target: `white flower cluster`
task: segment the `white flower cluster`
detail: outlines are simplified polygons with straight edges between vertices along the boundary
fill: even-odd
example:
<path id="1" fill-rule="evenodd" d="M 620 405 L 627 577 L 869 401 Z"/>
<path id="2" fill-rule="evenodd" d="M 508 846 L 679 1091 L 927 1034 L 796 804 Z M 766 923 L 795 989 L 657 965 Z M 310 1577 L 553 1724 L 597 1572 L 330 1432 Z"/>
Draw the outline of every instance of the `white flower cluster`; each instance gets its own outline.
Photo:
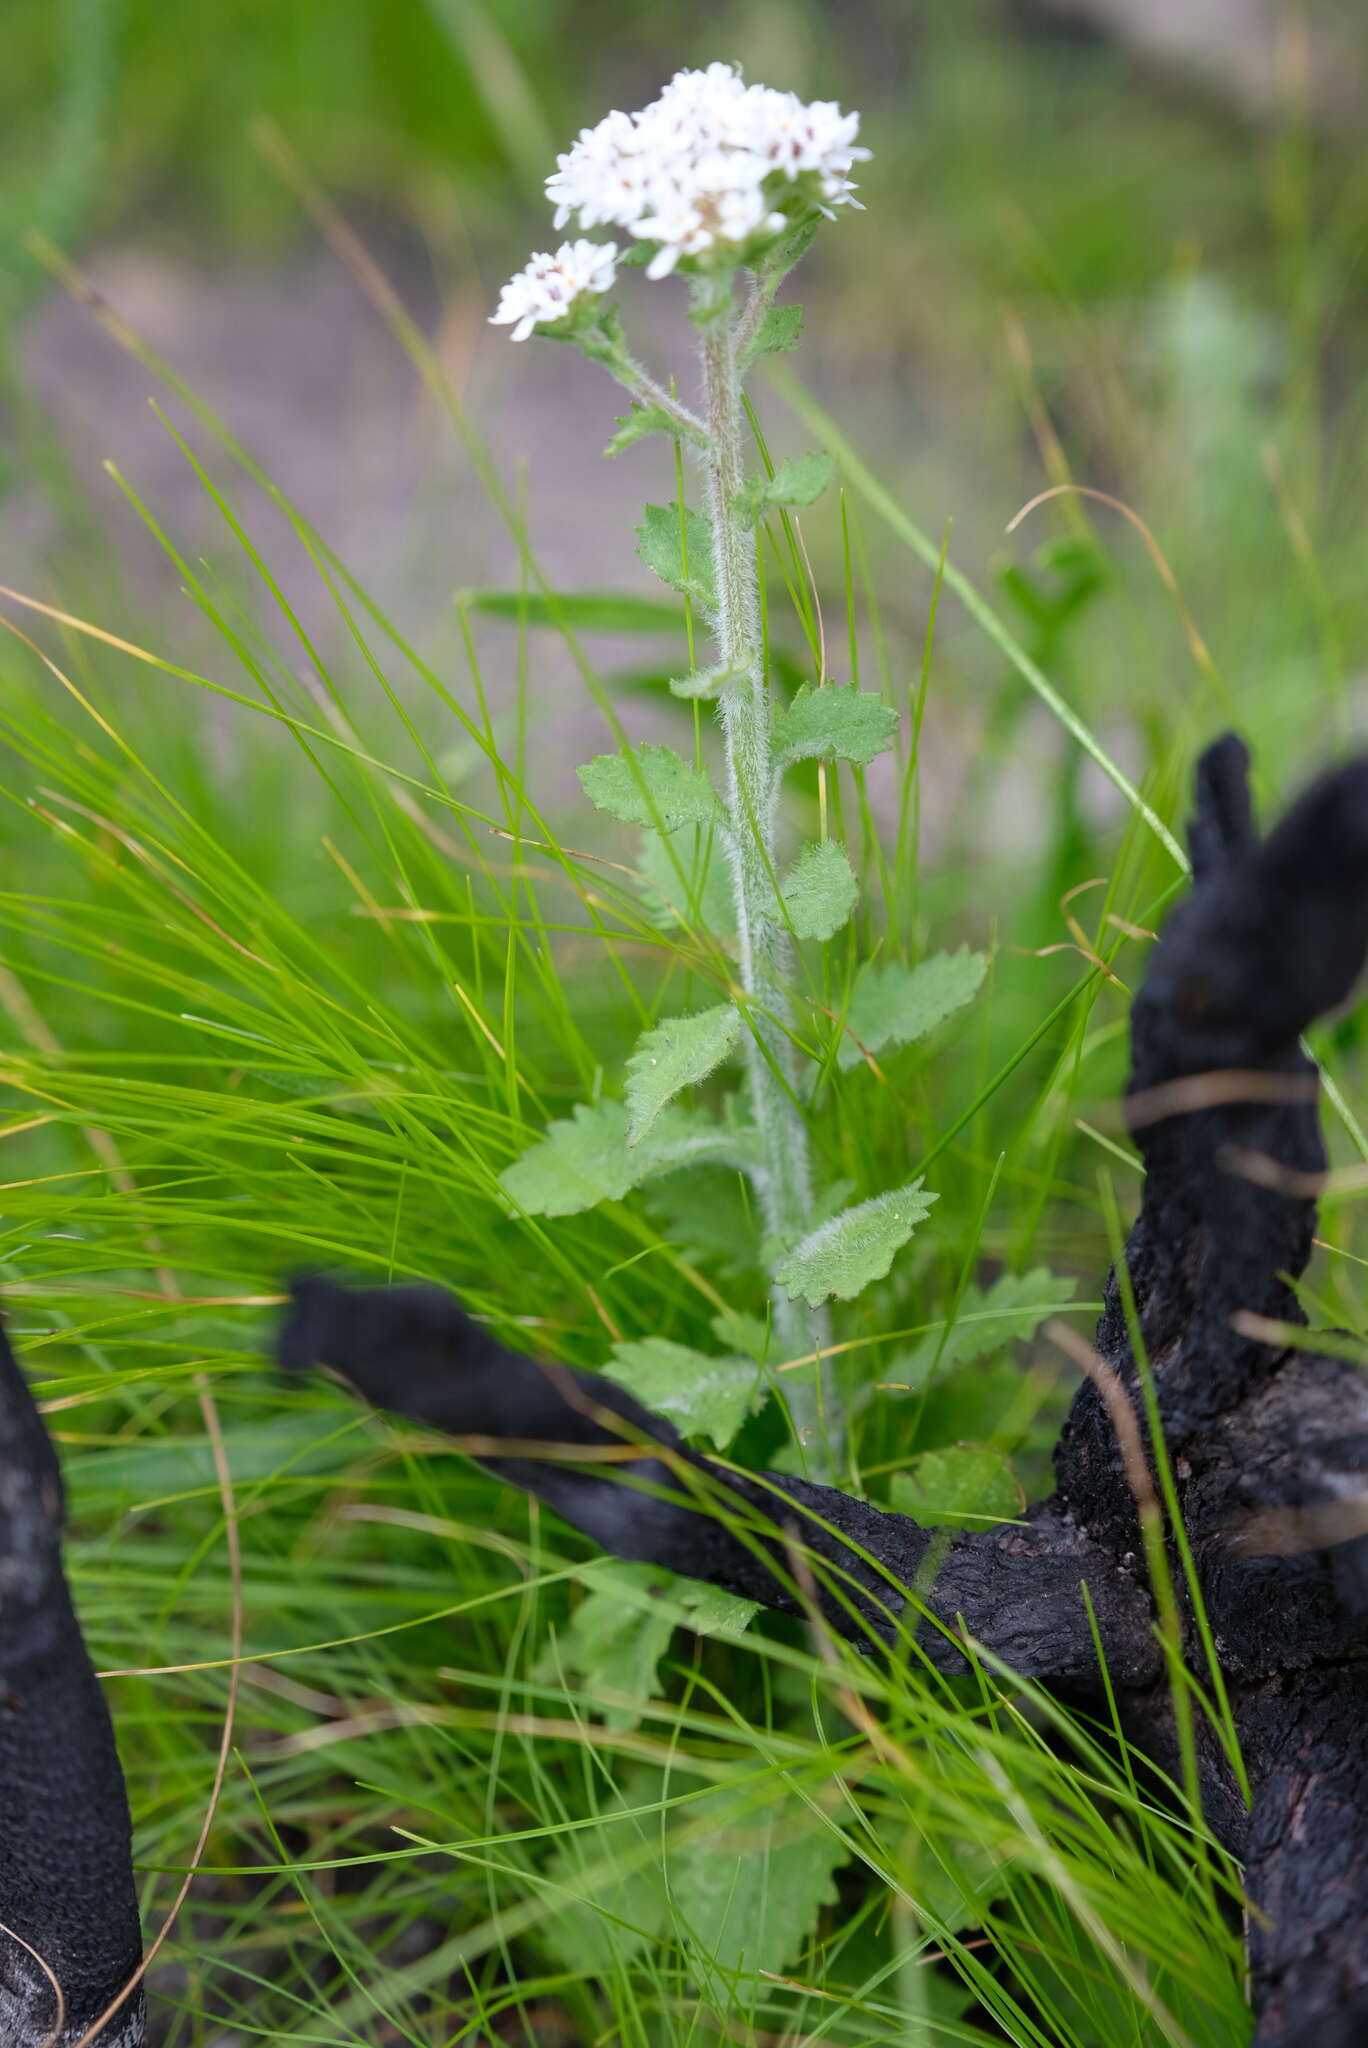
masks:
<path id="1" fill-rule="evenodd" d="M 869 151 L 855 146 L 859 114 L 844 115 L 835 102 L 802 103 L 795 94 L 743 83 L 734 67 L 715 62 L 704 71 L 680 71 L 651 105 L 631 116 L 616 111 L 581 136 L 546 183 L 559 226 L 575 213 L 585 229 L 608 223 L 659 247 L 646 272 L 651 278 L 667 275 L 683 256 L 697 258 L 783 230 L 783 189 L 808 176 L 813 199 L 825 209 L 855 201 L 849 172 Z"/>
<path id="2" fill-rule="evenodd" d="M 704 71 L 679 71 L 654 103 L 634 114 L 615 112 L 582 133 L 547 182 L 558 228 L 576 214 L 582 228 L 615 225 L 639 241 L 658 245 L 646 271 L 654 279 L 670 274 L 681 260 L 741 251 L 757 238 L 781 233 L 788 217 L 783 207 L 800 189 L 825 212 L 841 204 L 858 205 L 849 172 L 870 153 L 856 144 L 859 114 L 843 114 L 835 102 L 803 103 L 795 94 L 744 84 L 735 67 L 715 62 Z M 493 322 L 514 325 L 514 340 L 567 317 L 581 299 L 608 291 L 615 280 L 617 247 L 580 240 L 562 245 L 555 255 L 539 254 L 504 287 Z"/>
<path id="3" fill-rule="evenodd" d="M 555 254 L 534 254 L 525 267 L 504 286 L 491 324 L 515 324 L 512 340 L 526 339 L 538 324 L 552 324 L 567 318 L 583 295 L 598 296 L 612 288 L 616 274 L 617 244 L 598 244 L 584 239 L 562 244 Z"/>

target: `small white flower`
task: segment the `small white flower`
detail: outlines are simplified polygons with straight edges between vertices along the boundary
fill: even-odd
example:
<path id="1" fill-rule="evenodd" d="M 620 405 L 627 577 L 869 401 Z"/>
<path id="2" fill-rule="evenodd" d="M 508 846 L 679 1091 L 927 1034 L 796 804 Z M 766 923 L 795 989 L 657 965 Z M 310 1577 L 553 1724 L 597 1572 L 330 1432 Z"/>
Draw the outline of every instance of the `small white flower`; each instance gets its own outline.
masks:
<path id="1" fill-rule="evenodd" d="M 701 215 L 691 202 L 677 193 L 660 193 L 657 210 L 642 217 L 638 224 L 638 239 L 657 242 L 659 246 L 647 267 L 647 277 L 654 279 L 670 274 L 681 256 L 707 246 L 708 234 Z"/>
<path id="2" fill-rule="evenodd" d="M 514 324 L 513 341 L 526 339 L 537 325 L 554 323 L 566 318 L 584 296 L 598 296 L 612 288 L 616 273 L 617 244 L 599 244 L 583 239 L 561 245 L 555 254 L 535 253 L 526 266 L 504 286 L 491 324 Z"/>
<path id="3" fill-rule="evenodd" d="M 826 212 L 841 204 L 857 204 L 849 172 L 870 153 L 856 144 L 859 114 L 843 114 L 836 102 L 803 103 L 795 94 L 745 84 L 734 67 L 716 62 L 702 71 L 679 71 L 650 105 L 631 115 L 616 111 L 581 134 L 546 183 L 558 227 L 573 215 L 586 228 L 608 223 L 658 247 L 646 273 L 653 278 L 668 274 L 681 259 L 738 253 L 759 237 L 778 234 L 785 224 L 784 202 L 799 179 L 809 180 L 808 196 Z"/>

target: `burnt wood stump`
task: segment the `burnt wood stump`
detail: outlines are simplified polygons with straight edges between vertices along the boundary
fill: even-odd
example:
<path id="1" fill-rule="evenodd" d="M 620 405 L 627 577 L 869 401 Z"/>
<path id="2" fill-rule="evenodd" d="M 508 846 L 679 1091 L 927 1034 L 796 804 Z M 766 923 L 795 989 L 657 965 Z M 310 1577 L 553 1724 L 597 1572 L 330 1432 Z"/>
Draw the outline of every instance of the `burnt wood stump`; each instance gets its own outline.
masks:
<path id="1" fill-rule="evenodd" d="M 918 1646 L 938 1669 L 961 1670 L 960 1627 L 1019 1672 L 1100 1715 L 1106 1711 L 1081 1584 L 1087 1582 L 1127 1738 L 1168 1769 L 1177 1751 L 1144 1542 L 1158 1482 L 1131 1332 L 1143 1345 L 1183 1521 L 1254 1794 L 1248 1811 L 1216 1741 L 1201 1751 L 1203 1811 L 1245 1871 L 1256 2048 L 1358 2048 L 1368 2033 L 1368 1375 L 1354 1363 L 1287 1342 L 1305 1323 L 1291 1285 L 1309 1258 L 1324 1155 L 1314 1066 L 1299 1044 L 1305 1027 L 1348 997 L 1368 949 L 1368 760 L 1324 776 L 1265 839 L 1252 824 L 1244 744 L 1228 735 L 1201 760 L 1191 838 L 1195 886 L 1166 925 L 1133 1008 L 1128 1117 L 1147 1167 L 1142 1208 L 1107 1293 L 1093 1357 L 1055 1448 L 1056 1492 L 1015 1524 L 939 1538 L 930 1588 L 918 1579 L 934 1538 L 910 1519 L 788 1474 L 742 1474 L 696 1451 L 613 1381 L 509 1352 L 437 1288 L 349 1289 L 315 1277 L 297 1282 L 279 1353 L 286 1367 L 331 1366 L 371 1402 L 454 1435 L 496 1475 L 537 1495 L 613 1555 L 691 1575 L 778 1610 L 803 1611 L 792 1570 L 794 1534 L 814 1564 L 815 1596 L 832 1627 L 866 1644 L 893 1637 L 912 1582 L 938 1626 L 921 1625 Z M 1188 1663 L 1200 1677 L 1205 1658 L 1182 1572 L 1173 1556 Z"/>
<path id="2" fill-rule="evenodd" d="M 145 2036 L 142 1990 L 125 1994 L 141 1963 L 141 1934 L 132 1863 L 129 1809 L 108 1711 L 81 1635 L 62 1567 L 63 1489 L 57 1457 L 4 1332 L 0 1327 L 0 2042 L 7 2048 L 66 2048 L 87 2040 L 101 2048 L 137 2048 Z M 117 2009 L 97 2031 L 97 2023 L 111 2005 Z"/>

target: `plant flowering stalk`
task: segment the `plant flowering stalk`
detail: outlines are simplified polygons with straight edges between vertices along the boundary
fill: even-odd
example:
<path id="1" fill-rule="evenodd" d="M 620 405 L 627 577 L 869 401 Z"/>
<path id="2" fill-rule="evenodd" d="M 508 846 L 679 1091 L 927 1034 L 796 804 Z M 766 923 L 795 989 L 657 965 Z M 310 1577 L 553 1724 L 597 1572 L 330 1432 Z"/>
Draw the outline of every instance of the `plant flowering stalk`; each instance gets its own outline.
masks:
<path id="1" fill-rule="evenodd" d="M 733 66 L 679 72 L 649 107 L 586 127 L 546 182 L 559 226 L 613 227 L 631 239 L 627 249 L 580 239 L 533 259 L 505 288 L 493 318 L 522 340 L 533 332 L 575 342 L 631 392 L 634 403 L 608 453 L 660 431 L 694 450 L 704 475 L 706 518 L 680 507 L 648 507 L 638 549 L 651 568 L 706 616 L 716 641 L 717 665 L 671 684 L 678 696 L 716 703 L 725 749 L 725 789 L 665 747 L 639 747 L 581 769 L 586 794 L 618 818 L 659 833 L 663 859 L 683 876 L 673 837 L 689 831 L 698 847 L 717 839 L 727 855 L 738 967 L 734 1000 L 646 1031 L 628 1066 L 625 1104 L 582 1105 L 502 1175 L 503 1189 L 526 1213 L 567 1214 L 682 1166 L 709 1163 L 741 1168 L 755 1186 L 776 1342 L 783 1357 L 814 1362 L 786 1391 L 794 1424 L 820 1467 L 842 1462 L 842 1429 L 835 1385 L 822 1386 L 828 1300 L 850 1298 L 883 1273 L 933 1200 L 914 1184 L 840 1211 L 838 1198 L 815 1203 L 794 999 L 795 940 L 829 941 L 851 915 L 859 888 L 844 847 L 824 835 L 781 877 L 778 840 L 781 776 L 794 762 L 847 760 L 862 767 L 891 743 L 897 715 L 876 696 L 852 688 L 804 686 L 789 705 L 771 700 L 762 635 L 756 528 L 767 507 L 811 504 L 829 481 L 834 465 L 821 453 L 786 461 L 774 475 L 747 478 L 743 378 L 758 356 L 796 345 L 801 309 L 773 302 L 822 220 L 854 205 L 859 115 L 742 80 Z M 631 356 L 616 309 L 603 302 L 622 264 L 643 264 L 648 278 L 688 277 L 701 360 L 702 413 L 695 413 Z M 716 1122 L 674 1100 L 739 1052 L 747 1077 L 745 1117 Z M 910 1038 L 884 994 L 881 1043 Z M 753 280 L 739 312 L 735 281 L 745 271 Z"/>
<path id="2" fill-rule="evenodd" d="M 797 1099 L 789 995 L 793 951 L 776 883 L 776 821 L 779 787 L 772 760 L 771 717 L 761 636 L 754 519 L 746 515 L 744 491 L 744 420 L 731 294 L 714 310 L 710 279 L 699 290 L 700 349 L 708 446 L 704 456 L 716 595 L 714 621 L 720 668 L 731 679 L 718 700 L 727 766 L 728 851 L 732 872 L 741 982 L 751 1006 L 747 1061 L 751 1106 L 761 1141 L 763 1164 L 755 1178 L 767 1233 L 780 1242 L 796 1238 L 812 1219 L 812 1181 L 806 1121 Z M 775 1290 L 776 1322 L 780 1342 L 790 1358 L 821 1342 L 826 1330 L 806 1331 L 799 1307 L 783 1290 Z"/>

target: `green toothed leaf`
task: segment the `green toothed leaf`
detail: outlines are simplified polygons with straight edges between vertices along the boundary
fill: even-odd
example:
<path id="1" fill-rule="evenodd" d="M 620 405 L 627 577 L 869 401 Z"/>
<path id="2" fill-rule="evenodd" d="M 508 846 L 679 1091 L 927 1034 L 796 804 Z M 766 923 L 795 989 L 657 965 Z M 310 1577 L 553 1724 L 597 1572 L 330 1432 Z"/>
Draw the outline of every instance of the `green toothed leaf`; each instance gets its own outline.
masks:
<path id="1" fill-rule="evenodd" d="M 739 1640 L 759 1610 L 759 1604 L 725 1592 L 719 1588 L 682 1578 L 674 1580 L 671 1595 L 685 1611 L 688 1626 L 697 1634 L 728 1640 Z"/>
<path id="2" fill-rule="evenodd" d="M 603 452 L 606 457 L 614 456 L 655 432 L 664 432 L 675 438 L 681 437 L 679 427 L 661 407 L 653 404 L 640 405 L 634 402 L 627 415 L 618 418 L 616 422 L 618 431 L 613 435 Z"/>
<path id="3" fill-rule="evenodd" d="M 648 633 L 681 633 L 684 621 L 681 609 L 672 602 L 626 593 L 556 593 L 497 591 L 462 592 L 460 600 L 469 610 L 532 627 L 557 629 L 568 626 L 578 631 L 631 634 Z"/>
<path id="4" fill-rule="evenodd" d="M 669 586 L 698 604 L 711 609 L 715 601 L 714 574 L 710 533 L 707 523 L 699 514 L 685 508 L 682 533 L 678 503 L 666 506 L 646 505 L 642 524 L 636 529 L 638 556 Z"/>
<path id="5" fill-rule="evenodd" d="M 719 809 L 717 795 L 706 774 L 692 767 L 668 747 L 644 744 L 629 753 L 599 756 L 576 771 L 586 794 L 594 804 L 624 822 L 671 832 L 689 824 L 704 825 L 712 821 Z"/>
<path id="6" fill-rule="evenodd" d="M 971 1002 L 982 984 L 987 964 L 985 956 L 962 947 L 954 954 L 938 954 L 911 969 L 897 962 L 881 967 L 866 964 L 857 977 L 837 1061 L 842 1070 L 856 1066 L 862 1058 L 861 1047 L 872 1053 L 905 1045 L 925 1037 L 954 1012 Z"/>
<path id="7" fill-rule="evenodd" d="M 95 1450 L 73 1452 L 62 1461 L 70 1485 L 80 1488 L 82 1500 L 98 1500 L 121 1511 L 143 1500 L 179 1495 L 215 1484 L 215 1445 L 208 1437 L 192 1433 L 161 1438 L 149 1436 L 113 1441 Z M 356 1456 L 356 1444 L 349 1431 L 320 1438 L 316 1415 L 285 1413 L 274 1419 L 225 1424 L 222 1440 L 235 1478 L 240 1474 L 243 1484 L 267 1479 L 287 1468 L 291 1473 L 329 1476 L 330 1484 Z"/>
<path id="8" fill-rule="evenodd" d="M 942 1847 L 939 1854 L 919 1831 L 909 1830 L 904 1841 L 909 1896 L 914 1899 L 925 1930 L 938 1938 L 982 1924 L 985 1910 L 1004 1889 L 1008 1858 L 1000 1845 L 958 1840 L 949 1856 Z M 947 2021 L 960 2017 L 965 2006 L 949 2003 L 942 2011 Z M 945 1986 L 952 1996 L 963 1989 L 951 1983 Z M 944 2039 L 954 2039 L 956 2030 L 947 2030 Z"/>
<path id="9" fill-rule="evenodd" d="M 830 840 L 805 846 L 783 886 L 784 901 L 795 936 L 801 939 L 829 939 L 847 921 L 858 899 L 859 887 L 843 845 Z"/>
<path id="10" fill-rule="evenodd" d="M 727 664 L 721 664 L 711 668 L 693 671 L 681 678 L 669 679 L 669 688 L 676 697 L 687 700 L 714 700 L 732 689 L 748 683 L 751 679 L 748 669 Z"/>
<path id="11" fill-rule="evenodd" d="M 913 1460 L 909 1469 L 894 1474 L 891 1485 L 891 1506 L 928 1527 L 982 1528 L 1019 1517 L 1024 1512 L 1025 1495 L 1006 1455 L 993 1445 L 963 1443 L 927 1451 Z"/>
<path id="12" fill-rule="evenodd" d="M 741 366 L 743 370 L 764 354 L 786 352 L 799 347 L 803 323 L 803 307 L 795 302 L 767 308 L 754 336 L 745 352 Z"/>
<path id="13" fill-rule="evenodd" d="M 655 1845 L 644 1839 L 640 1818 L 623 1818 L 618 1810 L 638 1803 L 625 1791 L 599 1805 L 593 1829 L 570 1830 L 548 1859 L 546 1874 L 555 1886 L 556 1911 L 547 1918 L 543 1939 L 550 1954 L 578 1979 L 587 1972 L 610 1981 L 626 1960 L 659 1941 L 669 1918 L 669 1901 Z M 562 1636 L 559 1660 L 549 1655 L 541 1660 L 542 1682 L 561 1686 L 567 1666 Z M 636 1771 L 629 1781 L 634 1793 L 644 1778 L 647 1798 L 660 1799 L 659 1774 Z M 637 1616 L 638 1623 L 650 1627 L 650 1617 Z"/>
<path id="14" fill-rule="evenodd" d="M 779 1264 L 775 1277 L 793 1299 L 802 1298 L 814 1309 L 829 1298 L 852 1299 L 869 1283 L 886 1275 L 898 1250 L 907 1242 L 917 1224 L 924 1219 L 938 1196 L 925 1192 L 920 1178 L 909 1186 L 880 1195 L 843 1211 L 804 1237 Z"/>
<path id="15" fill-rule="evenodd" d="M 812 451 L 797 458 L 788 458 L 781 462 L 772 477 L 753 479 L 742 492 L 742 502 L 749 516 L 756 517 L 769 505 L 805 507 L 815 502 L 828 487 L 835 472 L 835 465 L 831 456 L 819 451 Z"/>
<path id="16" fill-rule="evenodd" d="M 568 1672 L 589 1681 L 594 1688 L 628 1695 L 623 1703 L 603 1706 L 603 1719 L 610 1727 L 631 1728 L 641 1719 L 639 1708 L 658 1693 L 657 1669 L 676 1627 L 730 1640 L 739 1639 L 758 1610 L 756 1604 L 679 1577 L 662 1567 L 599 1559 L 581 1570 L 586 1592 L 561 1635 L 555 1664 L 545 1659 L 541 1675 L 547 1678 Z"/>
<path id="17" fill-rule="evenodd" d="M 626 1144 L 627 1114 L 623 1105 L 606 1101 L 596 1106 L 576 1105 L 569 1119 L 552 1122 L 545 1136 L 502 1173 L 499 1183 L 512 1200 L 529 1215 L 571 1215 L 625 1195 L 637 1180 L 639 1165 Z"/>
<path id="18" fill-rule="evenodd" d="M 929 1332 L 915 1348 L 891 1361 L 886 1376 L 919 1391 L 926 1386 L 934 1372 L 940 1377 L 1000 1353 L 1014 1342 L 1030 1339 L 1046 1319 L 1068 1308 L 1077 1293 L 1077 1281 L 1039 1266 L 1021 1275 L 1003 1274 L 986 1289 L 972 1284 L 965 1289 L 951 1328 Z"/>
<path id="19" fill-rule="evenodd" d="M 563 1666 L 578 1675 L 588 1677 L 605 1692 L 620 1693 L 643 1705 L 657 1694 L 657 1668 L 669 1645 L 674 1627 L 673 1617 L 624 1598 L 625 1586 L 647 1578 L 650 1567 L 630 1567 L 614 1570 L 609 1584 L 596 1587 L 582 1598 L 562 1639 Z M 604 1704 L 601 1714 L 609 1727 L 628 1728 L 636 1726 L 641 1714 L 629 1704 Z M 670 1575 L 657 1572 L 653 1576 L 667 1580 Z M 632 1571 L 632 1580 L 625 1581 L 625 1572 Z"/>
<path id="20" fill-rule="evenodd" d="M 875 694 L 849 686 L 827 685 L 815 689 L 804 683 L 788 706 L 777 714 L 774 729 L 774 758 L 777 769 L 803 759 L 846 759 L 863 767 L 891 745 L 898 726 L 898 714 Z"/>
<path id="21" fill-rule="evenodd" d="M 764 1363 L 774 1355 L 774 1342 L 771 1331 L 760 1319 L 742 1311 L 728 1307 L 712 1319 L 710 1326 L 720 1342 L 733 1347 L 757 1363 Z"/>
<path id="22" fill-rule="evenodd" d="M 746 1163 L 749 1134 L 715 1122 L 707 1116 L 671 1107 L 661 1113 L 648 1137 L 635 1147 L 627 1144 L 628 1112 L 622 1103 L 604 1102 L 594 1106 L 576 1105 L 570 1118 L 553 1122 L 542 1138 L 501 1174 L 500 1185 L 511 1200 L 528 1215 L 560 1216 L 579 1213 L 607 1200 L 616 1200 L 647 1179 L 685 1165 L 717 1163 Z"/>
<path id="23" fill-rule="evenodd" d="M 630 1146 L 638 1145 L 666 1104 L 685 1087 L 704 1079 L 732 1052 L 742 1023 L 734 1004 L 727 1003 L 691 1016 L 669 1018 L 643 1035 L 627 1064 L 626 1098 L 629 1115 L 627 1141 Z"/>
<path id="24" fill-rule="evenodd" d="M 673 835 L 646 831 L 635 863 L 641 879 L 641 895 L 652 922 L 662 929 L 700 924 L 715 938 L 734 943 L 736 924 L 731 879 L 725 854 L 716 836 L 697 826 L 687 826 Z"/>
<path id="25" fill-rule="evenodd" d="M 608 1372 L 649 1408 L 669 1418 L 685 1436 L 707 1435 L 718 1450 L 726 1450 L 766 1386 L 753 1360 L 739 1357 L 712 1357 L 662 1337 L 649 1338 L 615 1344 Z"/>
<path id="26" fill-rule="evenodd" d="M 718 1970 L 781 1971 L 803 1946 L 823 1906 L 836 1900 L 834 1873 L 851 1855 L 848 1846 L 795 1797 L 736 1818 L 720 1818 L 718 1827 L 666 1852 L 670 1895 L 676 1918 L 691 1944 Z"/>
<path id="27" fill-rule="evenodd" d="M 650 1185 L 645 1205 L 678 1256 L 692 1264 L 705 1266 L 714 1279 L 758 1274 L 764 1269 L 757 1221 L 753 1203 L 738 1174 L 706 1165 L 695 1171 L 685 1169 Z M 721 1341 L 738 1350 L 747 1349 L 741 1338 L 719 1334 Z"/>

